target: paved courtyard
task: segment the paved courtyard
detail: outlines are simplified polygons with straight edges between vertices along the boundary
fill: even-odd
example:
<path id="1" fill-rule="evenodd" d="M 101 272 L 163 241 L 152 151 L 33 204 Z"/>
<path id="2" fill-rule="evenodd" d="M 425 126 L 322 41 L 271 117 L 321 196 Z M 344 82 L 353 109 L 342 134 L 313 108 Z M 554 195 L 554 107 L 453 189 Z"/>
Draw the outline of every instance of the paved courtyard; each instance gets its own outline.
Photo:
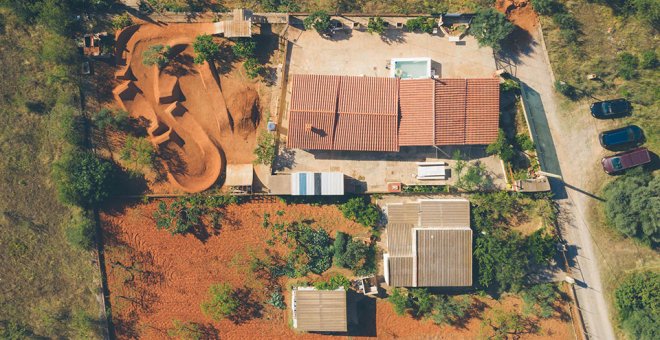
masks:
<path id="1" fill-rule="evenodd" d="M 434 35 L 404 32 L 399 29 L 391 29 L 383 36 L 355 30 L 338 33 L 331 39 L 323 38 L 314 31 L 290 31 L 288 37 L 294 42 L 290 45 L 288 79 L 293 74 L 310 74 L 368 76 L 390 77 L 390 71 L 387 67 L 391 58 L 403 58 L 426 57 L 432 59 L 432 67 L 441 78 L 481 78 L 492 77 L 496 67 L 491 48 L 479 48 L 475 39 L 467 35 L 460 43 L 450 42 L 442 33 Z M 435 185 L 453 184 L 457 180 L 451 173 L 454 162 L 451 158 L 454 148 L 446 147 L 439 149 L 432 147 L 402 147 L 400 152 L 313 151 L 281 148 L 276 160 L 275 171 L 285 173 L 300 171 L 338 171 L 360 182 L 363 190 L 370 192 L 386 192 L 388 182 L 400 182 L 410 185 L 420 184 Z M 479 161 L 486 166 L 496 186 L 503 188 L 505 184 L 503 169 L 498 158 L 486 155 L 483 147 L 461 147 L 460 151 L 471 161 Z M 416 180 L 417 162 L 431 162 L 442 161 L 448 163 L 447 180 Z M 289 101 L 291 94 L 291 85 L 289 81 L 278 129 L 282 146 L 286 146 Z"/>

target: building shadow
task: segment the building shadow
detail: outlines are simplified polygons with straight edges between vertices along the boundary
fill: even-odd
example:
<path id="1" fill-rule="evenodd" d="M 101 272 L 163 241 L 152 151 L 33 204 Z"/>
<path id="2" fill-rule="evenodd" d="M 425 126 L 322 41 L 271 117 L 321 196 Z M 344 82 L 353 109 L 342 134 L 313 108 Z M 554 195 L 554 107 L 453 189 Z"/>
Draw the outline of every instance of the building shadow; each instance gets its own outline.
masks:
<path id="1" fill-rule="evenodd" d="M 367 337 L 377 337 L 377 308 L 376 299 L 358 293 L 350 289 L 347 293 L 348 333 L 346 334 L 350 337 L 354 336 Z"/>

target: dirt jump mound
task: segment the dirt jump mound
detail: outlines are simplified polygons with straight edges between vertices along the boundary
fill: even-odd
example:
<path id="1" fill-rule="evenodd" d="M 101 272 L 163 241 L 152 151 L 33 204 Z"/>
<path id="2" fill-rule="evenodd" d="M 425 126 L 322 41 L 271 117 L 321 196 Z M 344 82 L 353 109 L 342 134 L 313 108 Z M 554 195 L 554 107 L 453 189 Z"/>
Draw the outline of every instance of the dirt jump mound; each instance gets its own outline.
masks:
<path id="1" fill-rule="evenodd" d="M 224 94 L 215 68 L 207 64 L 195 65 L 192 44 L 197 35 L 214 33 L 213 24 L 174 24 L 158 26 L 149 24 L 131 26 L 117 34 L 117 70 L 114 77 L 122 81 L 113 92 L 116 102 L 135 117 L 144 117 L 149 123 L 147 131 L 167 171 L 167 177 L 176 189 L 188 192 L 199 192 L 207 189 L 216 183 L 224 167 L 225 157 L 230 161 L 244 161 L 236 154 L 245 154 L 245 136 L 253 134 L 259 118 L 258 94 L 255 90 L 244 85 L 238 87 L 240 91 L 228 86 L 228 94 Z M 171 47 L 168 64 L 162 68 L 144 65 L 142 55 L 152 45 L 166 45 Z M 234 147 L 235 131 L 241 131 L 239 147 Z M 228 108 L 226 102 L 229 93 L 230 99 Z M 228 153 L 223 152 L 223 144 Z"/>

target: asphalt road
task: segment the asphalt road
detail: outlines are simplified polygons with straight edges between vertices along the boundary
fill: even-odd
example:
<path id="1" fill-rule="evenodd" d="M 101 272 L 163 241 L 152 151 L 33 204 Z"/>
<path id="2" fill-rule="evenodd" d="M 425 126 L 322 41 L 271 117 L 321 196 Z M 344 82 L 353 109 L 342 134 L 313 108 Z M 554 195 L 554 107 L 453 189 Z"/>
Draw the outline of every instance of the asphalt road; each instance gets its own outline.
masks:
<path id="1" fill-rule="evenodd" d="M 551 179 L 552 189 L 560 209 L 559 219 L 563 237 L 568 242 L 571 268 L 576 282 L 576 293 L 584 321 L 588 338 L 593 339 L 616 339 L 608 312 L 608 305 L 603 291 L 597 256 L 599 250 L 593 241 L 585 213 L 593 200 L 600 200 L 597 196 L 585 189 L 594 186 L 590 181 L 590 172 L 599 171 L 597 165 L 600 151 L 593 122 L 588 114 L 578 117 L 571 117 L 560 110 L 553 87 L 553 80 L 547 57 L 536 34 L 526 50 L 510 56 L 515 75 L 523 84 L 526 107 L 531 117 L 530 124 L 539 151 L 542 170 L 563 176 L 563 181 Z"/>

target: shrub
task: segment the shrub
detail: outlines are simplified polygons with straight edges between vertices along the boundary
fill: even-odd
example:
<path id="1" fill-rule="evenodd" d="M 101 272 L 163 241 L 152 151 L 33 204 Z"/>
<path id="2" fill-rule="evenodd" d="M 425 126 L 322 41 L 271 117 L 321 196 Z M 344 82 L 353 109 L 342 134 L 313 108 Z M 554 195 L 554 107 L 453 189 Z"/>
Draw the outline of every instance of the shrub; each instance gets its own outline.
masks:
<path id="1" fill-rule="evenodd" d="M 368 19 L 367 30 L 370 34 L 371 33 L 383 34 L 385 30 L 386 25 L 384 20 L 380 17 L 371 17 Z"/>
<path id="2" fill-rule="evenodd" d="M 171 55 L 171 47 L 166 45 L 159 45 L 153 45 L 143 52 L 142 57 L 142 62 L 144 65 L 151 66 L 156 65 L 160 68 L 163 68 L 169 63 Z"/>
<path id="3" fill-rule="evenodd" d="M 660 176 L 655 176 L 643 171 L 640 167 L 609 183 L 604 190 L 605 205 L 606 215 L 611 226 L 616 230 L 624 235 L 638 239 L 655 248 L 660 240 L 660 226 L 657 222 L 660 215 L 660 206 L 657 202 L 657 196 L 660 191 Z"/>
<path id="4" fill-rule="evenodd" d="M 251 39 L 247 38 L 243 38 L 236 41 L 236 43 L 232 46 L 232 50 L 235 56 L 242 58 L 247 58 L 255 56 L 256 47 L 256 43 Z"/>
<path id="5" fill-rule="evenodd" d="M 53 175 L 60 200 L 65 203 L 77 205 L 83 207 L 91 207 L 99 205 L 107 199 L 113 192 L 116 185 L 116 173 L 115 169 L 111 163 L 98 157 L 94 154 L 87 151 L 69 150 L 63 154 L 62 158 L 57 161 L 53 164 Z"/>
<path id="6" fill-rule="evenodd" d="M 551 259 L 556 253 L 556 247 L 558 240 L 556 236 L 546 233 L 544 229 L 539 229 L 525 238 L 525 247 L 530 256 L 529 259 L 531 263 L 542 264 Z"/>
<path id="7" fill-rule="evenodd" d="M 152 168 L 154 164 L 155 153 L 153 145 L 150 141 L 145 138 L 138 138 L 131 136 L 127 136 L 124 145 L 120 151 L 120 158 L 132 164 L 133 169 L 136 170 L 143 167 Z"/>
<path id="8" fill-rule="evenodd" d="M 243 65 L 245 70 L 248 77 L 252 79 L 258 77 L 261 72 L 263 71 L 263 67 L 256 58 L 252 57 L 248 58 L 247 58 Z"/>
<path id="9" fill-rule="evenodd" d="M 197 64 L 202 64 L 206 61 L 211 62 L 216 59 L 220 52 L 219 45 L 213 41 L 213 36 L 206 34 L 201 34 L 203 35 L 198 35 L 193 43 L 193 48 L 195 53 L 194 62 Z"/>
<path id="10" fill-rule="evenodd" d="M 437 298 L 433 308 L 432 320 L 435 324 L 440 325 L 446 324 L 453 325 L 457 325 L 468 316 L 468 313 L 471 305 L 469 299 L 470 298 L 452 298 L 446 295 L 444 295 Z"/>
<path id="11" fill-rule="evenodd" d="M 562 13 L 557 13 L 552 16 L 553 22 L 562 30 L 568 30 L 575 31 L 579 30 L 579 23 L 571 13 L 565 12 L 560 12 Z"/>
<path id="12" fill-rule="evenodd" d="M 424 317 L 430 315 L 432 311 L 435 301 L 435 296 L 430 293 L 427 288 L 412 288 L 410 291 L 410 298 L 412 303 L 412 307 L 413 313 L 416 317 Z"/>
<path id="13" fill-rule="evenodd" d="M 208 293 L 211 297 L 202 303 L 201 308 L 202 312 L 207 316 L 211 318 L 215 321 L 219 321 L 224 318 L 234 315 L 237 311 L 240 305 L 240 301 L 236 296 L 234 289 L 227 283 L 221 283 L 210 286 Z"/>
<path id="14" fill-rule="evenodd" d="M 579 41 L 579 35 L 577 31 L 573 30 L 560 30 L 560 36 L 561 38 L 566 44 L 571 45 L 575 45 L 580 42 Z"/>
<path id="15" fill-rule="evenodd" d="M 503 92 L 512 91 L 516 92 L 520 90 L 520 84 L 516 81 L 512 79 L 507 79 L 502 83 L 500 85 L 500 90 Z"/>
<path id="16" fill-rule="evenodd" d="M 173 235 L 178 234 L 184 234 L 190 231 L 195 227 L 201 225 L 203 215 L 205 211 L 200 196 L 184 196 L 173 201 L 169 206 L 164 201 L 160 201 L 157 209 L 154 213 L 154 217 L 157 229 L 164 229 L 168 231 Z"/>
<path id="17" fill-rule="evenodd" d="M 377 206 L 369 202 L 368 196 L 362 196 L 360 197 L 354 197 L 350 199 L 345 203 L 339 206 L 339 208 L 342 212 L 345 218 L 352 220 L 365 226 L 374 228 L 379 224 L 381 211 Z"/>
<path id="18" fill-rule="evenodd" d="M 275 291 L 271 293 L 269 300 L 267 300 L 267 303 L 279 309 L 286 309 L 286 305 L 284 301 L 284 297 L 280 291 Z"/>
<path id="19" fill-rule="evenodd" d="M 77 109 L 66 104 L 57 103 L 51 112 L 51 116 L 57 128 L 57 133 L 62 140 L 73 146 L 80 147 L 85 145 L 85 126 L 86 122 L 84 118 L 79 114 Z"/>
<path id="20" fill-rule="evenodd" d="M 374 252 L 370 246 L 359 240 L 354 240 L 351 236 L 341 232 L 337 232 L 336 238 L 334 242 L 334 256 L 333 260 L 336 266 L 352 269 L 356 274 L 361 275 L 369 274 L 374 271 L 373 264 Z"/>
<path id="21" fill-rule="evenodd" d="M 618 56 L 618 75 L 622 77 L 627 80 L 630 80 L 638 76 L 637 68 L 639 65 L 639 59 L 634 55 L 625 51 Z"/>
<path id="22" fill-rule="evenodd" d="M 305 29 L 314 29 L 320 34 L 327 34 L 330 30 L 331 24 L 330 19 L 331 19 L 328 13 L 324 11 L 316 11 L 307 16 L 303 21 Z"/>
<path id="23" fill-rule="evenodd" d="M 73 246 L 83 250 L 92 250 L 95 243 L 96 236 L 95 223 L 93 219 L 92 219 L 84 213 L 79 213 L 74 216 L 65 229 L 65 234 L 68 242 Z"/>
<path id="24" fill-rule="evenodd" d="M 480 46 L 488 46 L 492 48 L 496 51 L 500 51 L 502 41 L 508 37 L 513 32 L 514 28 L 513 24 L 507 20 L 503 14 L 491 8 L 487 9 L 482 9 L 478 10 L 471 24 L 470 32 L 478 41 Z"/>
<path id="25" fill-rule="evenodd" d="M 431 34 L 437 23 L 435 18 L 429 17 L 418 17 L 416 18 L 408 19 L 406 22 L 406 26 L 407 30 L 412 31 L 419 31 Z"/>
<path id="26" fill-rule="evenodd" d="M 314 287 L 319 290 L 335 290 L 339 288 L 339 287 L 343 287 L 346 292 L 350 287 L 351 283 L 346 277 L 340 274 L 335 274 L 328 279 L 328 281 L 321 281 L 314 284 Z"/>
<path id="27" fill-rule="evenodd" d="M 653 69 L 657 66 L 658 62 L 657 55 L 655 51 L 656 50 L 647 50 L 642 53 L 641 58 L 639 65 L 644 69 Z"/>
<path id="28" fill-rule="evenodd" d="M 631 338 L 638 339 L 658 339 L 660 336 L 660 303 L 660 274 L 652 272 L 639 272 L 628 276 L 623 280 L 615 290 L 615 304 L 622 327 Z"/>
<path id="29" fill-rule="evenodd" d="M 192 322 L 185 322 L 176 319 L 172 321 L 172 328 L 167 330 L 167 335 L 172 338 L 180 339 L 185 340 L 200 340 L 204 338 L 204 334 L 199 324 Z"/>
<path id="30" fill-rule="evenodd" d="M 636 10 L 637 15 L 642 19 L 646 21 L 656 30 L 660 30 L 660 6 L 656 0 L 633 0 L 630 1 Z"/>
<path id="31" fill-rule="evenodd" d="M 263 131 L 259 136 L 257 140 L 257 146 L 254 151 L 256 158 L 254 162 L 256 164 L 270 165 L 274 162 L 276 152 L 275 143 L 275 135 L 272 134 L 265 131 Z"/>
<path id="32" fill-rule="evenodd" d="M 121 30 L 126 27 L 133 25 L 133 21 L 131 17 L 128 13 L 122 13 L 124 14 L 117 15 L 112 18 L 112 27 L 117 31 Z"/>
<path id="33" fill-rule="evenodd" d="M 397 315 L 404 315 L 410 306 L 410 299 L 406 290 L 402 288 L 394 288 L 391 295 L 388 297 L 388 301 L 393 304 L 393 308 Z"/>
<path id="34" fill-rule="evenodd" d="M 474 258 L 477 262 L 478 274 L 478 281 L 481 286 L 494 289 L 498 292 L 512 291 L 517 292 L 522 286 L 526 276 L 529 262 L 524 247 L 524 241 L 520 234 L 493 228 L 483 234 L 478 236 L 475 243 Z"/>
<path id="35" fill-rule="evenodd" d="M 513 158 L 515 156 L 515 152 L 512 145 L 508 140 L 503 130 L 501 128 L 499 131 L 497 140 L 491 144 L 487 146 L 486 151 L 489 154 L 495 154 L 499 156 L 504 162 L 510 162 Z"/>
<path id="36" fill-rule="evenodd" d="M 535 148 L 534 142 L 531 139 L 526 133 L 523 133 L 516 135 L 515 139 L 516 143 L 520 148 L 521 150 L 528 151 L 533 151 Z"/>
<path id="37" fill-rule="evenodd" d="M 92 115 L 92 122 L 99 130 L 104 130 L 110 127 L 122 131 L 128 131 L 131 126 L 131 119 L 128 112 L 124 110 L 119 110 L 113 111 L 107 108 L 104 108 Z"/>
<path id="38" fill-rule="evenodd" d="M 531 314 L 543 318 L 550 318 L 554 312 L 553 306 L 559 297 L 559 295 L 554 284 L 547 283 L 545 284 L 540 284 L 532 286 L 523 291 L 522 296 L 524 304 L 524 312 L 527 314 Z"/>
<path id="39" fill-rule="evenodd" d="M 562 81 L 557 80 L 554 85 L 556 90 L 563 95 L 568 98 L 573 100 L 577 98 L 577 92 L 575 87 Z"/>
<path id="40" fill-rule="evenodd" d="M 534 9 L 538 14 L 545 15 L 550 15 L 557 11 L 559 7 L 556 1 L 554 0 L 532 0 L 531 2 Z"/>

